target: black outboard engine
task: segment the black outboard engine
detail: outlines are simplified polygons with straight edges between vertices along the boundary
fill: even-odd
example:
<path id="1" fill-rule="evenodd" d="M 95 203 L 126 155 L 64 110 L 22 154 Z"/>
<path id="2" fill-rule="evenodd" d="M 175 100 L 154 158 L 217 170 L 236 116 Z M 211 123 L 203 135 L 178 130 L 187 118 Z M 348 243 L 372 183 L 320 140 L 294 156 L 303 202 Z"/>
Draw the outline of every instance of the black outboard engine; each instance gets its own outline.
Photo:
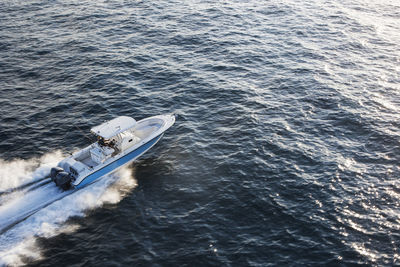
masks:
<path id="1" fill-rule="evenodd" d="M 70 189 L 71 185 L 72 178 L 71 175 L 64 171 L 62 168 L 58 167 L 55 167 L 51 169 L 51 175 L 50 173 L 51 179 L 54 183 L 55 182 L 56 185 L 64 190 L 66 190 Z"/>
<path id="2" fill-rule="evenodd" d="M 67 172 L 62 171 L 57 174 L 55 180 L 56 185 L 64 190 L 68 190 L 71 186 L 71 182 L 72 178 Z"/>
<path id="3" fill-rule="evenodd" d="M 55 182 L 56 175 L 60 172 L 64 171 L 63 168 L 59 167 L 55 167 L 51 168 L 50 176 L 52 181 Z"/>

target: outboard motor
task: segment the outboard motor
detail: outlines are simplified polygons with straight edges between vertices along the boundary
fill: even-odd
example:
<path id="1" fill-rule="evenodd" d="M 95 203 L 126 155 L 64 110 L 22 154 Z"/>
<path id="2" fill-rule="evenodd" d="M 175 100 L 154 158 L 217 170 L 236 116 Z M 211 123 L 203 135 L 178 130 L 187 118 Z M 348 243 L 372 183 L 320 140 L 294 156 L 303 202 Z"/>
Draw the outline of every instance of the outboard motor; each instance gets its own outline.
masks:
<path id="1" fill-rule="evenodd" d="M 61 171 L 56 176 L 54 180 L 57 186 L 63 189 L 63 190 L 67 190 L 70 189 L 71 185 L 72 178 L 67 172 Z"/>
<path id="2" fill-rule="evenodd" d="M 54 167 L 52 168 L 51 169 L 50 176 L 52 181 L 54 182 L 57 175 L 59 173 L 65 170 L 62 169 L 64 168 L 58 167 Z"/>

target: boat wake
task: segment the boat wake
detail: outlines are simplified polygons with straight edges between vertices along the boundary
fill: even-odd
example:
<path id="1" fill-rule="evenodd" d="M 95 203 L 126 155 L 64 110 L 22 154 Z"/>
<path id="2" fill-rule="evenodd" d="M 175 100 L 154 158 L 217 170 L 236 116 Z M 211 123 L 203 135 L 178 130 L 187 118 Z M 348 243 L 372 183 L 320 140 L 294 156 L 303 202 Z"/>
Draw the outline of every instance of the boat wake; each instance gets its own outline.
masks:
<path id="1" fill-rule="evenodd" d="M 57 187 L 47 177 L 51 167 L 55 166 L 63 157 L 62 153 L 58 151 L 46 155 L 38 159 L 26 160 L 17 160 L 9 162 L 0 159 L 0 265 L 18 265 L 23 264 L 25 260 L 40 260 L 40 250 L 35 244 L 35 237 L 50 237 L 63 232 L 75 231 L 78 226 L 65 223 L 71 216 L 84 216 L 86 210 L 98 207 L 106 203 L 117 203 L 136 186 L 136 182 L 132 175 L 133 170 L 125 167 L 113 174 L 105 176 L 92 185 L 77 191 L 63 191 Z"/>
<path id="2" fill-rule="evenodd" d="M 52 180 L 48 177 L 44 177 L 37 180 L 26 183 L 19 186 L 2 191 L 0 191 L 0 197 L 3 197 L 7 195 L 15 192 L 24 191 L 31 191 L 36 189 L 44 185 L 49 183 Z M 1 204 L 1 199 L 0 202 Z"/>

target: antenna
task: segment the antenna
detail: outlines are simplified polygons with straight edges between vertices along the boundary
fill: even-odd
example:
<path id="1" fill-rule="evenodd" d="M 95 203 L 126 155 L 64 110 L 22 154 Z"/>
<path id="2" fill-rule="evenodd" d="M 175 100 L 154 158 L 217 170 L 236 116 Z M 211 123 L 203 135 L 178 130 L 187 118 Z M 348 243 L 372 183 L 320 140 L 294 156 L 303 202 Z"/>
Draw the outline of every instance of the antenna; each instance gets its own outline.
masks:
<path id="1" fill-rule="evenodd" d="M 74 125 L 83 135 L 85 137 L 91 141 L 92 143 L 94 140 L 86 134 L 85 133 L 84 131 L 79 128 L 75 123 Z"/>

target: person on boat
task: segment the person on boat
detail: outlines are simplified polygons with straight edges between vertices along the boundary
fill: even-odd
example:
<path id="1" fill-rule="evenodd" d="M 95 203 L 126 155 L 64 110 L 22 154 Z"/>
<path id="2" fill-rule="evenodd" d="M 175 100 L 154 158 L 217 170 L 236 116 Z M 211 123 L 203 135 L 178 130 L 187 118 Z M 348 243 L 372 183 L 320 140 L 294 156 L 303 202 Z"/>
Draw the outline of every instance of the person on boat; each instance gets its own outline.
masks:
<path id="1" fill-rule="evenodd" d="M 106 145 L 105 142 L 104 138 L 100 136 L 98 136 L 98 139 L 97 137 L 99 145 L 104 146 Z"/>
<path id="2" fill-rule="evenodd" d="M 115 145 L 116 143 L 114 139 L 110 140 L 106 140 L 102 137 L 98 136 L 98 141 L 99 145 L 103 146 L 107 146 L 111 148 L 115 148 Z"/>

